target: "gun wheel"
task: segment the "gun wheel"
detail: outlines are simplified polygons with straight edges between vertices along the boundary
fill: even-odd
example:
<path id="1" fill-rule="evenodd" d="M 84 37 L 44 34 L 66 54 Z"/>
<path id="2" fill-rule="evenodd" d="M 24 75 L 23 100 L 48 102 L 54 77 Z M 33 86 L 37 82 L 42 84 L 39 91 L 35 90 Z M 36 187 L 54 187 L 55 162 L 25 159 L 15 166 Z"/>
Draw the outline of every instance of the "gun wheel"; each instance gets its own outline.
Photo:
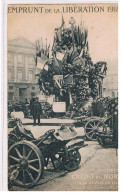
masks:
<path id="1" fill-rule="evenodd" d="M 19 172 L 17 177 L 14 182 L 16 185 L 21 187 L 28 188 L 34 186 L 38 181 L 41 176 L 42 176 L 44 168 L 44 162 L 42 154 L 38 147 L 31 142 L 27 141 L 23 140 L 25 141 L 21 141 L 14 144 L 9 148 L 8 158 L 8 162 L 9 166 L 15 166 L 15 168 L 17 168 Z"/>
<path id="2" fill-rule="evenodd" d="M 96 141 L 97 140 L 97 136 L 98 132 L 102 132 L 106 131 L 106 127 L 105 123 L 101 120 L 96 119 L 92 119 L 88 121 L 85 126 L 85 133 L 86 137 L 90 140 Z"/>
<path id="3" fill-rule="evenodd" d="M 79 166 L 81 161 L 81 156 L 78 150 L 70 150 L 72 151 L 68 151 L 68 155 L 66 159 L 64 159 L 64 163 L 63 161 L 64 165 L 65 169 L 66 167 L 66 170 L 70 171 L 74 171 L 74 170 L 78 169 Z"/>

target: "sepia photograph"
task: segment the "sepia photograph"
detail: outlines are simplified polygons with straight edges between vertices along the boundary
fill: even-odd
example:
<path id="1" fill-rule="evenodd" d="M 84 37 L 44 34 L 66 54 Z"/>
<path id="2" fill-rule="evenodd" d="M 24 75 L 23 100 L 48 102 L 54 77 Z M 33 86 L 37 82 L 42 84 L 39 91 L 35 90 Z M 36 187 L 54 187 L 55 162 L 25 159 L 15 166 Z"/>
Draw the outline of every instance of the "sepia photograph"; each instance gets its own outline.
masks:
<path id="1" fill-rule="evenodd" d="M 118 4 L 87 4 L 9 4 L 7 8 L 7 108 L 8 144 L 8 190 L 11 191 L 118 191 Z"/>

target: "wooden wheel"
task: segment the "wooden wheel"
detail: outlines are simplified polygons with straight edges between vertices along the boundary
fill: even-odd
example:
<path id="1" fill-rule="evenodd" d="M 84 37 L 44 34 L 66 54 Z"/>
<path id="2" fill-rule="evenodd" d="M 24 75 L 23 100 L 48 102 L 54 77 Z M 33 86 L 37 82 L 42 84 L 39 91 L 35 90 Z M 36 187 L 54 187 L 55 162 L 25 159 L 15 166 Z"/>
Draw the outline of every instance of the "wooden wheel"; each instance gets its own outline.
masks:
<path id="1" fill-rule="evenodd" d="M 17 138 L 18 139 L 16 135 L 17 134 L 11 133 L 9 134 L 8 135 L 8 147 L 10 147 L 12 145 L 16 142 L 17 142 Z"/>
<path id="2" fill-rule="evenodd" d="M 85 133 L 86 137 L 90 140 L 96 141 L 97 139 L 97 134 L 98 132 L 102 132 L 106 131 L 106 127 L 105 123 L 101 120 L 97 119 L 92 119 L 88 121 L 85 126 Z"/>
<path id="3" fill-rule="evenodd" d="M 23 140 L 25 141 L 21 141 L 14 144 L 9 148 L 8 158 L 8 162 L 9 166 L 16 166 L 19 171 L 18 175 L 14 183 L 19 186 L 28 188 L 31 187 L 37 183 L 40 177 L 41 176 L 42 176 L 44 168 L 44 163 L 42 154 L 38 147 L 31 142 L 27 141 Z"/>
<path id="4" fill-rule="evenodd" d="M 66 159 L 63 160 L 64 168 L 65 166 L 66 170 L 70 171 L 74 171 L 74 170 L 78 169 L 79 166 L 81 161 L 81 156 L 78 150 L 70 150 L 72 151 L 68 151 L 68 155 Z"/>

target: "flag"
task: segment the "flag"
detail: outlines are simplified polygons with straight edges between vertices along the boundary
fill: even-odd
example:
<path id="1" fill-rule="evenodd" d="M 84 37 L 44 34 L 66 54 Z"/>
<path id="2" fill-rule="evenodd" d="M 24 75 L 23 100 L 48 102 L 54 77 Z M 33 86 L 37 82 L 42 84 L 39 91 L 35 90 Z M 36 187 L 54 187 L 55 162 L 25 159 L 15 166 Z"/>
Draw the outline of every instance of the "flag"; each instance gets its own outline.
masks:
<path id="1" fill-rule="evenodd" d="M 60 27 L 55 29 L 56 41 L 61 41 L 61 37 L 63 28 L 65 23 L 63 16 L 62 17 L 62 23 Z"/>
<path id="2" fill-rule="evenodd" d="M 78 27 L 78 31 L 77 35 L 78 45 L 81 45 L 81 39 L 80 41 L 81 37 L 81 33 L 79 25 Z"/>
<path id="3" fill-rule="evenodd" d="M 83 32 L 82 31 L 81 38 L 81 44 L 84 45 L 85 43 L 85 37 Z"/>
<path id="4" fill-rule="evenodd" d="M 63 28 L 65 23 L 63 16 L 62 14 L 62 23 L 60 28 Z"/>
<path id="5" fill-rule="evenodd" d="M 81 49 L 81 53 L 80 53 L 79 57 L 82 57 L 83 53 L 83 51 L 85 50 Z"/>
<path id="6" fill-rule="evenodd" d="M 87 43 L 88 31 L 86 28 L 84 32 L 85 40 L 85 45 Z"/>
<path id="7" fill-rule="evenodd" d="M 52 51 L 56 51 L 56 36 L 54 36 L 53 42 Z"/>
<path id="8" fill-rule="evenodd" d="M 73 75 L 71 74 L 72 75 L 67 74 L 69 75 L 65 75 L 64 78 L 64 83 L 71 86 L 73 85 Z"/>
<path id="9" fill-rule="evenodd" d="M 74 40 L 77 45 L 79 44 L 79 36 L 78 31 L 74 30 Z"/>
<path id="10" fill-rule="evenodd" d="M 56 53 L 56 58 L 59 60 L 63 60 L 65 53 L 57 52 Z"/>
<path id="11" fill-rule="evenodd" d="M 88 40 L 86 44 L 87 50 L 88 51 L 89 51 L 89 47 Z"/>
<path id="12" fill-rule="evenodd" d="M 48 59 L 49 57 L 49 53 L 50 43 L 48 47 L 46 45 L 45 53 L 44 53 Z"/>
<path id="13" fill-rule="evenodd" d="M 56 41 L 61 41 L 62 29 L 61 28 L 57 28 L 55 29 Z"/>
<path id="14" fill-rule="evenodd" d="M 46 46 L 45 50 L 47 50 L 47 37 L 46 40 Z"/>
<path id="15" fill-rule="evenodd" d="M 40 45 L 39 40 L 36 40 L 36 51 L 39 52 L 40 50 Z"/>
<path id="16" fill-rule="evenodd" d="M 47 71 L 48 71 L 49 66 L 47 65 L 49 64 L 45 64 L 43 68 Z"/>
<path id="17" fill-rule="evenodd" d="M 69 92 L 69 101 L 71 105 L 73 103 L 72 96 L 71 92 Z"/>
<path id="18" fill-rule="evenodd" d="M 49 55 L 50 43 L 49 46 L 48 46 L 46 54 L 49 59 Z"/>
<path id="19" fill-rule="evenodd" d="M 81 20 L 80 30 L 81 28 L 81 33 L 84 33 L 84 25 L 82 21 Z"/>
<path id="20" fill-rule="evenodd" d="M 59 66 L 59 64 L 57 60 L 55 55 L 53 55 L 54 64 L 55 66 Z"/>
<path id="21" fill-rule="evenodd" d="M 54 75 L 53 78 L 55 82 L 55 85 L 59 87 L 57 88 L 60 88 L 61 90 L 63 83 L 63 75 Z"/>
<path id="22" fill-rule="evenodd" d="M 70 52 L 66 51 L 62 60 L 63 63 L 66 63 L 69 55 L 69 53 Z"/>
<path id="23" fill-rule="evenodd" d="M 48 58 L 43 54 L 41 54 L 41 57 L 38 57 L 37 55 L 37 66 L 39 69 L 43 69 L 45 64 L 48 62 Z"/>
<path id="24" fill-rule="evenodd" d="M 81 30 L 79 25 L 78 28 L 78 44 L 81 45 Z"/>

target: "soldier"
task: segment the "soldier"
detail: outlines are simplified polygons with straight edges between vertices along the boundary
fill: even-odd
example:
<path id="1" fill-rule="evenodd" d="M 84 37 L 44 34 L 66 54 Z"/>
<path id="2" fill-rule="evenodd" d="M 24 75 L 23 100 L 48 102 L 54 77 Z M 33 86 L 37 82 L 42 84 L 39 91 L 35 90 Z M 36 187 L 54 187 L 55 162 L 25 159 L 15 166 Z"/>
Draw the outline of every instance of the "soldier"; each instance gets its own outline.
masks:
<path id="1" fill-rule="evenodd" d="M 34 122 L 34 127 L 36 124 L 36 120 L 38 117 L 38 125 L 40 125 L 40 116 L 42 113 L 42 108 L 40 102 L 38 101 L 38 97 L 36 97 L 34 102 L 32 103 L 31 108 L 31 112 L 33 116 Z"/>
<path id="2" fill-rule="evenodd" d="M 32 97 L 30 101 L 30 107 L 29 105 L 30 109 L 30 115 L 33 115 L 32 106 L 33 102 L 35 101 L 35 97 Z"/>

